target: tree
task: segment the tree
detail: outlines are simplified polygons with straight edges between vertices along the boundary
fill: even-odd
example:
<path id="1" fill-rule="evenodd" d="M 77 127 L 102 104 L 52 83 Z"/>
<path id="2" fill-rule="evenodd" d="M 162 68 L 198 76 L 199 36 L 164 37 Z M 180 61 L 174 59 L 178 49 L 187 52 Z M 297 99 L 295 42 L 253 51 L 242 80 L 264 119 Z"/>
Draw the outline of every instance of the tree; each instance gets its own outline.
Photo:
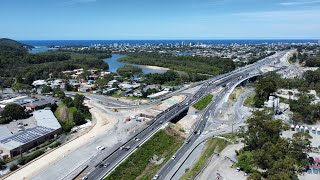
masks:
<path id="1" fill-rule="evenodd" d="M 60 89 L 54 89 L 53 92 L 53 97 L 59 97 L 62 101 L 64 99 L 65 95 L 65 93 Z"/>
<path id="2" fill-rule="evenodd" d="M 142 73 L 142 69 L 139 67 L 131 65 L 126 64 L 125 66 L 124 64 L 124 66 L 117 69 L 117 73 L 121 75 L 122 76 L 130 78 L 131 77 L 134 75 Z"/>
<path id="3" fill-rule="evenodd" d="M 18 168 L 17 164 L 12 164 L 10 167 L 10 171 L 14 171 L 18 169 L 19 167 Z"/>
<path id="4" fill-rule="evenodd" d="M 43 87 L 42 85 L 41 93 L 44 94 L 48 94 L 48 93 L 52 92 L 52 88 L 50 86 L 44 85 Z"/>
<path id="5" fill-rule="evenodd" d="M 4 160 L 0 160 L 0 170 L 2 170 L 6 169 L 7 166 L 5 165 L 7 164 L 2 161 Z"/>
<path id="6" fill-rule="evenodd" d="M 58 106 L 56 103 L 52 103 L 54 104 L 51 104 L 50 108 L 53 113 L 57 110 Z"/>
<path id="7" fill-rule="evenodd" d="M 4 87 L 1 83 L 0 85 L 0 89 L 3 94 L 4 88 Z"/>
<path id="8" fill-rule="evenodd" d="M 65 90 L 68 91 L 72 91 L 73 90 L 73 86 L 72 86 L 68 83 L 66 83 L 65 86 Z"/>
<path id="9" fill-rule="evenodd" d="M 81 112 L 77 111 L 76 110 L 73 114 L 73 120 L 76 125 L 81 125 L 86 123 L 86 122 L 85 118 Z"/>
<path id="10" fill-rule="evenodd" d="M 248 130 L 243 133 L 246 145 L 240 153 L 238 160 L 238 166 L 244 169 L 246 172 L 254 168 L 264 170 L 260 173 L 267 179 L 277 180 L 282 179 L 286 180 L 297 179 L 297 174 L 301 172 L 307 165 L 307 157 L 308 147 L 310 147 L 310 140 L 311 136 L 307 133 L 298 133 L 294 134 L 292 139 L 288 138 L 281 138 L 281 132 L 288 129 L 288 126 L 283 124 L 282 121 L 272 119 L 272 116 L 266 111 L 255 111 L 252 118 L 248 119 Z M 258 177 L 255 175 L 248 179 L 254 179 Z M 260 171 L 254 170 L 258 173 Z"/>
<path id="11" fill-rule="evenodd" d="M 115 81 L 112 85 L 112 88 L 119 88 L 119 86 L 117 85 L 120 85 L 116 82 Z"/>
<path id="12" fill-rule="evenodd" d="M 73 101 L 74 106 L 79 110 L 82 109 L 85 97 L 84 95 L 76 94 Z"/>
<path id="13" fill-rule="evenodd" d="M 247 180 L 261 180 L 261 175 L 259 173 L 255 172 L 253 173 L 251 173 L 249 177 L 248 176 Z"/>
<path id="14" fill-rule="evenodd" d="M 280 137 L 281 132 L 284 130 L 288 129 L 288 127 L 284 125 L 282 121 L 280 120 L 272 120 L 272 115 L 266 111 L 255 111 L 252 117 L 247 120 L 248 126 L 248 130 L 245 134 L 245 141 L 248 146 L 249 149 L 252 150 L 260 148 L 266 143 L 269 142 L 274 143 L 278 141 Z"/>
<path id="15" fill-rule="evenodd" d="M 105 86 L 109 83 L 108 82 L 114 79 L 113 75 L 109 74 L 108 75 L 104 75 L 106 76 L 100 78 L 95 81 L 95 83 L 98 87 L 98 88 L 102 89 L 106 87 Z"/>
<path id="16" fill-rule="evenodd" d="M 13 90 L 18 92 L 19 93 L 21 91 L 29 91 L 31 88 L 31 86 L 27 84 L 19 83 L 15 83 L 12 87 Z"/>
<path id="17" fill-rule="evenodd" d="M 4 109 L 1 114 L 3 116 L 1 117 L 7 118 L 11 117 L 13 119 L 21 119 L 26 117 L 26 112 L 25 114 L 24 108 L 19 105 L 12 103 L 14 104 L 10 104 L 6 105 Z"/>
<path id="18" fill-rule="evenodd" d="M 95 83 L 96 86 L 101 89 L 105 88 L 105 87 L 109 81 L 105 78 L 100 78 L 96 80 Z"/>
<path id="19" fill-rule="evenodd" d="M 262 103 L 267 100 L 270 94 L 276 92 L 278 87 L 278 82 L 276 81 L 279 76 L 274 73 L 270 73 L 268 74 L 262 78 L 261 77 L 256 85 L 256 87 L 255 92 L 256 90 L 255 105 L 256 107 L 260 107 L 264 104 Z"/>
<path id="20" fill-rule="evenodd" d="M 63 102 L 67 107 L 72 107 L 73 105 L 73 101 L 71 97 L 64 97 Z"/>

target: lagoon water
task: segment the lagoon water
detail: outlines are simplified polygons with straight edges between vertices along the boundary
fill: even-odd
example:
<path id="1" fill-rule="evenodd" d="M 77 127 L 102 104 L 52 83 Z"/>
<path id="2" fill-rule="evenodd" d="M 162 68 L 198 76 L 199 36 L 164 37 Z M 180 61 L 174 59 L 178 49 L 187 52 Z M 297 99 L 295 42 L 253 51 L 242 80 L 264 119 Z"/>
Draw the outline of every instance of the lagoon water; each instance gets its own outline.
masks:
<path id="1" fill-rule="evenodd" d="M 116 54 L 112 54 L 112 56 L 113 57 L 104 59 L 104 62 L 108 63 L 110 72 L 116 72 L 117 69 L 124 66 L 125 64 L 129 64 L 130 63 L 119 62 L 118 59 L 125 56 L 126 55 Z M 160 73 L 160 74 L 164 73 L 169 69 L 165 68 L 152 66 L 148 66 L 132 64 L 133 65 L 141 68 L 143 73 L 145 74 L 149 74 L 149 73 L 153 74 L 156 73 Z M 31 49 L 30 53 L 37 53 L 48 52 L 49 50 L 53 51 L 57 49 L 51 48 L 49 48 L 45 46 L 36 46 L 35 48 Z"/>
<path id="2" fill-rule="evenodd" d="M 109 71 L 112 72 L 116 72 L 117 69 L 124 66 L 125 64 L 129 64 L 130 63 L 119 62 L 118 59 L 125 56 L 126 55 L 116 54 L 112 54 L 112 56 L 113 57 L 104 59 L 104 61 L 108 63 L 109 67 Z M 139 67 L 142 69 L 143 73 L 147 74 L 150 73 L 152 74 L 157 73 L 165 73 L 168 69 L 160 67 L 148 66 L 141 65 L 131 64 L 132 65 Z"/>
<path id="3" fill-rule="evenodd" d="M 30 50 L 30 53 L 35 53 L 33 54 L 39 53 L 51 51 L 54 51 L 58 49 L 53 48 L 49 48 L 46 46 L 36 46 Z"/>

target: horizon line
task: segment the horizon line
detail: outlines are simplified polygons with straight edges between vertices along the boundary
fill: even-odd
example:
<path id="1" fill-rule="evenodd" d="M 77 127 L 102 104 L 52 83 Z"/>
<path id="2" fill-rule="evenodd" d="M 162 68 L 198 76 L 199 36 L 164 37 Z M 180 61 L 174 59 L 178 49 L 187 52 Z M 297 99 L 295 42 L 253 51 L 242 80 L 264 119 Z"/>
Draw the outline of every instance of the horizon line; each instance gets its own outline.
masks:
<path id="1" fill-rule="evenodd" d="M 257 38 L 249 39 L 251 38 L 246 39 L 242 38 L 236 38 L 232 39 L 227 38 L 225 39 L 15 39 L 18 41 L 198 41 L 196 40 L 203 41 L 211 41 L 230 40 L 320 40 L 320 38 L 260 38 L 262 39 Z M 9 39 L 11 39 L 10 37 Z"/>

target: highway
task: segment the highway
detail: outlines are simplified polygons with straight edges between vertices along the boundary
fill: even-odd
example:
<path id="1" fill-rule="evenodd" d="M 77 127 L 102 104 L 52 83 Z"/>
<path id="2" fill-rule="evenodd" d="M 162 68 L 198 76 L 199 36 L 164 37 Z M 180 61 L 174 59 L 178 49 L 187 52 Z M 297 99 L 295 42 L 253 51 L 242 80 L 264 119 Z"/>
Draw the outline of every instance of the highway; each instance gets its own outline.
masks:
<path id="1" fill-rule="evenodd" d="M 212 78 L 204 82 L 200 89 L 192 96 L 188 98 L 179 104 L 176 104 L 164 111 L 159 114 L 151 121 L 150 125 L 140 132 L 138 134 L 118 148 L 102 161 L 93 167 L 87 167 L 91 170 L 86 177 L 91 180 L 100 179 L 107 175 L 123 161 L 127 157 L 135 151 L 142 144 L 147 140 L 154 134 L 166 123 L 170 121 L 182 112 L 186 110 L 193 104 L 219 86 L 223 86 L 224 88 L 228 84 L 236 83 L 241 81 L 258 68 L 264 65 L 274 63 L 278 58 L 283 56 L 286 52 L 281 52 L 272 56 L 259 61 L 251 65 L 248 65 L 226 74 L 220 75 Z M 218 102 L 222 100 L 224 96 L 227 92 L 227 90 L 225 90 L 217 96 L 216 95 L 214 102 L 210 106 L 209 110 L 205 111 L 202 119 L 195 129 L 194 132 L 187 141 L 188 143 L 184 144 L 179 150 L 176 154 L 176 157 L 168 162 L 165 166 L 159 173 L 159 179 L 163 178 L 167 174 L 171 167 L 173 167 L 177 161 L 186 151 L 200 136 L 204 129 L 209 116 L 212 111 L 217 106 Z"/>
<path id="2" fill-rule="evenodd" d="M 174 156 L 175 158 L 168 161 L 160 170 L 157 174 L 154 179 L 168 179 L 172 177 L 167 177 L 168 174 L 174 170 L 174 168 L 179 161 L 184 155 L 193 145 L 198 139 L 205 130 L 206 125 L 208 120 L 216 110 L 218 106 L 218 104 L 222 101 L 224 101 L 224 99 L 232 87 L 233 85 L 237 85 L 239 81 L 243 81 L 248 76 L 242 76 L 243 78 L 236 80 L 233 79 L 229 81 L 227 87 L 226 85 L 225 89 L 215 96 L 212 102 L 206 109 L 202 115 L 200 122 L 198 123 L 193 132 L 182 146 L 175 154 Z M 220 133 L 227 133 L 224 131 Z M 215 134 L 218 135 L 219 133 Z"/>

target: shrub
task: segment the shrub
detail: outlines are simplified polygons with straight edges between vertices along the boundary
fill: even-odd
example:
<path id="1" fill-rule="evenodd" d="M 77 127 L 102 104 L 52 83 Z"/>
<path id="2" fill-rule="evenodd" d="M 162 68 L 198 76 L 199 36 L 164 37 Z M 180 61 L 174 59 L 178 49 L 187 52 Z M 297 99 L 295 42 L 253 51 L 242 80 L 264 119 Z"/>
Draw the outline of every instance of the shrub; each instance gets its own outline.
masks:
<path id="1" fill-rule="evenodd" d="M 16 164 L 12 164 L 10 167 L 10 171 L 14 171 L 18 169 L 19 168 Z"/>

